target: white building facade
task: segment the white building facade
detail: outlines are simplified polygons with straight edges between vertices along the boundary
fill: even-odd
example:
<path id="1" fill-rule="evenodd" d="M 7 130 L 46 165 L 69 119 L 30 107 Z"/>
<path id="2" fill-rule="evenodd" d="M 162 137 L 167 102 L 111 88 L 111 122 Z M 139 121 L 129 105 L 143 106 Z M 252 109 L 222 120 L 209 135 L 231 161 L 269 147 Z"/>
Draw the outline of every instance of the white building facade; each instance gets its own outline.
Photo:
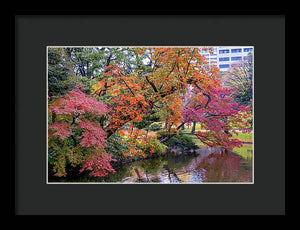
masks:
<path id="1" fill-rule="evenodd" d="M 254 47 L 252 46 L 214 46 L 213 49 L 213 54 L 211 54 L 207 51 L 201 51 L 202 55 L 206 56 L 207 59 L 210 65 L 211 64 L 218 66 L 221 72 L 221 73 L 225 73 L 233 64 L 239 61 L 244 59 L 248 54 L 250 52 L 254 52 Z"/>

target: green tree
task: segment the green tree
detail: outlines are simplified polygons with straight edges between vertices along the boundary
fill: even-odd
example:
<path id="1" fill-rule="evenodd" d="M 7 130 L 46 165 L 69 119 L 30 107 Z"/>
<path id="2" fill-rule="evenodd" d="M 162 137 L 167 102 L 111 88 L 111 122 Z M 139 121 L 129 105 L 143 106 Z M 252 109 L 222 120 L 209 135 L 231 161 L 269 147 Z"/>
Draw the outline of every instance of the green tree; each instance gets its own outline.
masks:
<path id="1" fill-rule="evenodd" d="M 61 49 L 53 48 L 49 48 L 48 51 L 48 94 L 51 99 L 54 96 L 61 96 L 65 94 L 66 92 L 70 90 L 70 87 L 67 82 L 68 72 L 69 74 L 69 69 L 65 66 L 63 64 L 62 55 L 62 51 Z"/>
<path id="2" fill-rule="evenodd" d="M 247 106 L 252 107 L 252 98 L 253 70 L 253 54 L 249 53 L 244 60 L 241 61 L 232 66 L 225 75 L 224 77 L 225 81 L 224 80 L 225 87 L 232 88 L 236 89 L 236 90 L 233 96 L 234 96 L 235 100 L 239 105 L 243 105 Z"/>

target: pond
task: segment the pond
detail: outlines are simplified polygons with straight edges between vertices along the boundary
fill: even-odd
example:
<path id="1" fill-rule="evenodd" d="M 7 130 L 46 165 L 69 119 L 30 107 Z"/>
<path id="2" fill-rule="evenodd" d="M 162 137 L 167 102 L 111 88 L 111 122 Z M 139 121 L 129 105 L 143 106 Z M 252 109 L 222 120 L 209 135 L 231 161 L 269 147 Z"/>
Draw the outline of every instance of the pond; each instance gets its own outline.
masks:
<path id="1" fill-rule="evenodd" d="M 81 178 L 79 182 L 98 182 L 121 183 L 197 183 L 220 182 L 252 182 L 252 145 L 246 143 L 242 148 L 236 149 L 229 153 L 223 153 L 218 149 L 203 146 L 193 152 L 186 153 L 178 152 L 168 152 L 164 155 L 156 158 L 133 162 L 121 166 L 115 169 L 116 172 L 105 177 L 97 179 L 87 178 Z"/>

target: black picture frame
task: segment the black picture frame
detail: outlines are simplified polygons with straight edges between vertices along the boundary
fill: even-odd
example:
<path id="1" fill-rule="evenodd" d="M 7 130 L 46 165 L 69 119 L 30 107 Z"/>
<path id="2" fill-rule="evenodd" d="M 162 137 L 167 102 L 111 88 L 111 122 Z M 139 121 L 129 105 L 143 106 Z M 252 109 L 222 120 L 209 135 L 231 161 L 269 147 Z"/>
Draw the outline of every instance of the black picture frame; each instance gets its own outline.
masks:
<path id="1" fill-rule="evenodd" d="M 285 215 L 285 70 L 285 13 L 273 13 L 221 14 L 210 14 L 192 11 L 190 12 L 157 12 L 153 14 L 146 12 L 135 14 L 131 12 L 92 12 L 80 14 L 76 12 L 36 15 L 25 12 L 17 12 L 13 15 L 15 43 L 13 45 L 14 52 L 15 96 L 15 152 L 13 161 L 14 191 L 14 215 L 21 215 Z M 184 45 L 250 45 L 255 47 L 254 69 L 255 115 L 255 184 L 226 185 L 222 184 L 196 185 L 132 185 L 90 184 L 68 185 L 46 184 L 45 154 L 46 136 L 46 46 L 54 45 L 83 46 L 100 45 Z M 277 110 L 273 115 L 268 114 L 272 110 Z"/>

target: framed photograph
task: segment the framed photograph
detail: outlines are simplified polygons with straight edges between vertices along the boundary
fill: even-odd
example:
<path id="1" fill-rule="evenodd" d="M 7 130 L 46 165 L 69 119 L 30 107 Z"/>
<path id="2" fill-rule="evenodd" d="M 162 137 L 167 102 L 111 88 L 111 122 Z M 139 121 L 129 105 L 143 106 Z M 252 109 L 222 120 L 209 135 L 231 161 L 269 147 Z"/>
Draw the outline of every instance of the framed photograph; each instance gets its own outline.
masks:
<path id="1" fill-rule="evenodd" d="M 285 148 L 284 144 L 285 120 L 285 18 L 284 14 L 262 15 L 229 15 L 173 14 L 139 15 L 121 14 L 109 15 L 102 12 L 97 15 L 15 15 L 15 61 L 16 105 L 15 200 L 15 214 L 20 215 L 285 215 Z M 85 33 L 80 33 L 78 28 L 84 28 Z"/>
<path id="2" fill-rule="evenodd" d="M 254 183 L 253 157 L 254 123 L 253 109 L 254 46 L 100 46 L 68 47 L 49 46 L 47 50 L 47 99 L 48 103 L 47 168 L 48 183 L 149 183 L 153 184 L 192 183 Z"/>

